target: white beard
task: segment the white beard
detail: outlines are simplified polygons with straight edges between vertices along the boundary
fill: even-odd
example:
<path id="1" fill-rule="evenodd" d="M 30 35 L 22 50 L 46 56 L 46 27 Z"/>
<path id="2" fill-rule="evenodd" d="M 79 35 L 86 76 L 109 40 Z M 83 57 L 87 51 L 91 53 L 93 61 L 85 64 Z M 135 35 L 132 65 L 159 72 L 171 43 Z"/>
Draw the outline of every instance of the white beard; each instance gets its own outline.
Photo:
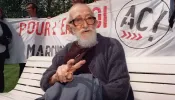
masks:
<path id="1" fill-rule="evenodd" d="M 86 39 L 81 38 L 81 33 L 84 31 L 75 32 L 74 30 L 73 32 L 77 38 L 78 44 L 80 46 L 83 48 L 89 48 L 94 46 L 98 43 L 97 39 L 97 35 L 96 30 L 93 29 L 92 31 L 92 28 L 90 33 L 86 33 L 83 35 L 88 35 Z"/>

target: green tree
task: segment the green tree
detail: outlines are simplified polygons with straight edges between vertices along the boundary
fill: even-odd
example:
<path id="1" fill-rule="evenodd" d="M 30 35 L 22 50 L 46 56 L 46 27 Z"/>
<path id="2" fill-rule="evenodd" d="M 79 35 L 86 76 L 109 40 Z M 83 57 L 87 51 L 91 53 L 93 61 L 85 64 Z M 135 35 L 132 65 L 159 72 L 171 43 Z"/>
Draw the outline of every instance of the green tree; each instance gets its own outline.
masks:
<path id="1" fill-rule="evenodd" d="M 17 17 L 21 17 L 22 14 L 20 6 L 22 1 L 23 0 L 12 0 L 14 1 L 10 0 L 0 0 L 0 8 L 1 6 L 6 17 L 13 17 L 11 18 Z"/>
<path id="2" fill-rule="evenodd" d="M 27 11 L 26 13 L 25 7 L 28 2 L 32 2 L 36 3 L 37 7 L 38 5 L 38 9 L 37 13 L 39 16 L 44 18 L 45 17 L 49 17 L 47 16 L 53 17 L 63 13 L 67 12 L 72 5 L 72 1 L 74 0 L 0 0 L 0 8 L 1 6 L 3 10 L 6 16 L 6 17 L 11 18 L 19 18 L 27 16 Z M 79 0 L 85 3 L 90 3 L 94 2 L 94 0 Z"/>

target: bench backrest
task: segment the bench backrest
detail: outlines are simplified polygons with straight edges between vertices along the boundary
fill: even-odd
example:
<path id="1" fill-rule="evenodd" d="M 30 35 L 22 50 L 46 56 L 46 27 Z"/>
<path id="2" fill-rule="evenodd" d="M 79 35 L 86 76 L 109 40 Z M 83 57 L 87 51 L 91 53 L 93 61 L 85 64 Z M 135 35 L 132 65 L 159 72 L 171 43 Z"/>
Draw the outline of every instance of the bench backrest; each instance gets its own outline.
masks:
<path id="1" fill-rule="evenodd" d="M 42 75 L 45 71 L 51 64 L 52 60 L 52 57 L 44 57 L 34 56 L 32 57 L 31 57 L 27 60 L 26 67 L 25 67 L 23 72 L 16 86 L 11 92 L 12 93 L 21 95 L 32 98 L 36 98 L 41 97 L 44 93 L 44 92 L 40 87 L 40 82 Z"/>
<path id="2" fill-rule="evenodd" d="M 131 84 L 133 88 L 136 100 L 175 100 L 175 57 L 129 57 L 131 58 L 127 58 L 127 62 L 128 68 L 130 74 L 131 80 Z"/>
<path id="3" fill-rule="evenodd" d="M 175 57 L 128 57 L 127 60 L 128 69 L 130 74 L 131 80 L 131 84 L 134 91 L 135 99 L 136 100 L 175 100 Z M 44 71 L 51 65 L 52 57 L 39 57 L 33 56 L 28 59 L 26 65 L 25 69 L 20 78 L 17 85 L 13 91 L 17 92 L 21 94 L 21 93 L 28 96 L 33 96 L 33 98 L 36 98 L 41 96 L 41 95 L 45 93 L 41 90 L 40 85 L 40 80 Z"/>

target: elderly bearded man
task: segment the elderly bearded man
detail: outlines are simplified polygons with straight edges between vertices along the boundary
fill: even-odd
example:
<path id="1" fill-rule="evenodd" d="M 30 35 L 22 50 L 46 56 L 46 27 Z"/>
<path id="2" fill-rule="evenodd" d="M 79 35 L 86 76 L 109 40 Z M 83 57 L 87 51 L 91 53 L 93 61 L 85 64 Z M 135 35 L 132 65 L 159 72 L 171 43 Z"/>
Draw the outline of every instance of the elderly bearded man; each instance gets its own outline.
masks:
<path id="1" fill-rule="evenodd" d="M 69 11 L 69 16 L 68 25 L 67 25 L 70 32 L 77 37 L 77 41 L 68 44 L 59 52 L 55 56 L 52 61 L 52 65 L 47 69 L 43 76 L 41 80 L 41 85 L 42 89 L 46 92 L 43 99 L 50 100 L 133 100 L 133 94 L 132 90 L 130 86 L 130 81 L 126 63 L 124 51 L 121 44 L 115 39 L 101 36 L 101 35 L 96 33 L 96 29 L 97 21 L 91 9 L 85 4 L 75 4 Z"/>

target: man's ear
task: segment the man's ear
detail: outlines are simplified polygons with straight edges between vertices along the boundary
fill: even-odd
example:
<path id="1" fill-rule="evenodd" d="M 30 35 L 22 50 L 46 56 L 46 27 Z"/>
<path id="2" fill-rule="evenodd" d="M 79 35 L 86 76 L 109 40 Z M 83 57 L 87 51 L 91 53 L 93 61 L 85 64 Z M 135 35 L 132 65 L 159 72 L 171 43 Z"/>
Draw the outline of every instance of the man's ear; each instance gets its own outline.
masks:
<path id="1" fill-rule="evenodd" d="M 71 27 L 68 23 L 66 26 L 68 31 L 72 34 L 73 34 L 73 32 Z"/>

